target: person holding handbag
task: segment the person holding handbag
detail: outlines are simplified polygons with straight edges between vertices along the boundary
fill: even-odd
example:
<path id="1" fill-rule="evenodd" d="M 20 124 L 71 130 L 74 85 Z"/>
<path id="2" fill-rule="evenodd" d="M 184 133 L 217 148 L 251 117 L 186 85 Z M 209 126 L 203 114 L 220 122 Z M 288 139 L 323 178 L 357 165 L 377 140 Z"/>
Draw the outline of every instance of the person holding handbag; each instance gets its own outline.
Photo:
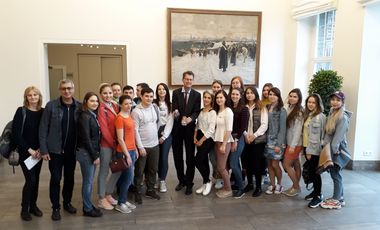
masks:
<path id="1" fill-rule="evenodd" d="M 97 111 L 99 104 L 99 98 L 94 92 L 88 92 L 85 96 L 83 102 L 82 112 L 79 118 L 78 125 L 78 137 L 76 154 L 76 158 L 80 165 L 82 176 L 82 183 L 83 215 L 91 217 L 101 217 L 102 213 L 99 209 L 95 208 L 91 200 L 93 183 L 96 167 L 100 163 L 99 156 L 100 146 L 99 146 L 101 134 L 99 123 L 97 119 Z"/>
<path id="2" fill-rule="evenodd" d="M 100 85 L 99 94 L 100 92 L 101 101 L 99 105 L 98 114 L 98 119 L 102 135 L 100 142 L 100 161 L 98 177 L 98 207 L 107 210 L 112 210 L 117 203 L 117 201 L 113 198 L 111 194 L 106 195 L 107 185 L 107 179 L 110 170 L 109 165 L 113 153 L 116 147 L 116 137 L 115 120 L 119 111 L 119 107 L 114 101 L 112 87 L 108 83 L 104 83 Z"/>
<path id="3" fill-rule="evenodd" d="M 43 111 L 42 104 L 42 96 L 40 90 L 33 86 L 25 88 L 23 106 L 18 108 L 13 118 L 12 129 L 13 130 L 12 137 L 18 149 L 19 155 L 20 156 L 19 161 L 25 180 L 22 192 L 21 213 L 21 217 L 24 221 L 28 221 L 32 220 L 31 214 L 40 217 L 43 215 L 42 211 L 37 207 L 37 203 L 40 173 L 42 165 L 41 159 L 34 167 L 29 170 L 25 165 L 24 161 L 31 156 L 36 159 L 41 158 L 39 140 L 39 126 Z"/>
<path id="4" fill-rule="evenodd" d="M 333 93 L 330 97 L 330 103 L 331 107 L 330 112 L 327 119 L 325 130 L 326 132 L 324 140 L 324 144 L 330 143 L 330 147 L 332 160 L 334 164 L 330 171 L 330 175 L 333 181 L 334 187 L 333 196 L 321 203 L 321 207 L 327 209 L 339 209 L 345 205 L 343 194 L 343 185 L 342 176 L 340 172 L 347 164 L 351 159 L 350 155 L 347 148 L 346 133 L 347 135 L 349 124 L 350 118 L 353 114 L 350 112 L 345 110 L 344 104 L 345 102 L 345 97 L 344 92 L 338 91 Z"/>
<path id="5" fill-rule="evenodd" d="M 319 156 L 322 149 L 322 143 L 324 135 L 324 129 L 326 117 L 323 113 L 324 108 L 322 102 L 320 95 L 315 93 L 308 96 L 305 103 L 305 120 L 303 126 L 303 140 L 304 152 L 306 159 L 309 163 L 309 176 L 313 184 L 313 190 L 310 194 L 305 197 L 305 200 L 310 201 L 308 204 L 308 207 L 315 208 L 319 206 L 322 201 L 323 197 L 321 193 L 322 183 L 320 174 L 316 173 L 319 161 Z"/>
<path id="6" fill-rule="evenodd" d="M 271 185 L 266 189 L 266 194 L 282 194 L 283 188 L 281 184 L 282 180 L 282 170 L 279 163 L 283 156 L 284 151 L 286 142 L 285 143 L 286 135 L 286 122 L 287 114 L 284 108 L 280 90 L 276 87 L 274 87 L 269 90 L 269 99 L 271 103 L 267 106 L 268 112 L 268 121 L 267 142 L 264 153 L 265 156 L 268 160 L 268 168 Z M 277 184 L 275 183 L 277 178 Z"/>
<path id="7" fill-rule="evenodd" d="M 122 95 L 119 99 L 121 109 L 118 115 L 115 120 L 115 126 L 118 143 L 116 150 L 116 158 L 124 158 L 127 164 L 127 168 L 126 168 L 121 171 L 113 173 L 107 184 L 107 189 L 106 194 L 112 194 L 117 183 L 119 182 L 120 189 L 117 204 L 115 207 L 116 210 L 122 213 L 130 213 L 132 209 L 136 209 L 135 205 L 127 201 L 128 193 L 129 186 L 132 184 L 134 175 L 134 166 L 135 162 L 138 157 L 136 149 L 136 133 L 134 121 L 131 115 L 132 104 L 133 100 L 132 98 L 126 95 Z"/>

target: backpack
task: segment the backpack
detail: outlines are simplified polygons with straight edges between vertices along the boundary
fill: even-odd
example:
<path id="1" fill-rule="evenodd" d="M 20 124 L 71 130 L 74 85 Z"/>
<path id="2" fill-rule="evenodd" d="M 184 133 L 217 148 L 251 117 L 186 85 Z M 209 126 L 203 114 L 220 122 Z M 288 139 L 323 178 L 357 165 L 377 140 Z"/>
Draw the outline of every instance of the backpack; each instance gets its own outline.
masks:
<path id="1" fill-rule="evenodd" d="M 16 148 L 17 147 L 12 137 L 12 128 L 13 120 L 11 121 L 9 121 L 5 127 L 0 138 L 0 153 L 3 157 L 8 159 L 12 151 L 14 151 Z M 23 130 L 26 117 L 26 111 L 24 107 L 22 107 L 22 111 L 23 119 L 21 133 L 23 133 Z"/>
<path id="2" fill-rule="evenodd" d="M 311 176 L 310 175 L 310 165 L 309 161 L 306 160 L 302 166 L 302 177 L 306 186 L 306 188 L 308 191 L 312 189 L 314 187 L 309 188 L 309 185 L 312 184 Z"/>

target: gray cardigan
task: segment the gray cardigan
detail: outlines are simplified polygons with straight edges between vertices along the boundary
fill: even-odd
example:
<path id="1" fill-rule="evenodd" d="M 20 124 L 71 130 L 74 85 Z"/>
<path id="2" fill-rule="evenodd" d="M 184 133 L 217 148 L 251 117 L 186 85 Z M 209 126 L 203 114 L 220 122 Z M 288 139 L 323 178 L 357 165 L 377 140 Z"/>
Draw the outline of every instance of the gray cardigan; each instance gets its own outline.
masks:
<path id="1" fill-rule="evenodd" d="M 291 122 L 290 127 L 287 127 L 286 136 L 286 141 L 287 145 L 291 147 L 302 146 L 302 132 L 304 120 L 304 119 L 301 112 L 295 118 L 293 122 Z M 288 108 L 288 112 L 290 112 L 292 110 Z"/>
<path id="2" fill-rule="evenodd" d="M 325 144 L 330 143 L 331 149 L 332 159 L 334 163 L 338 165 L 342 168 L 346 166 L 346 165 L 350 159 L 350 155 L 347 146 L 346 135 L 348 131 L 350 119 L 352 115 L 352 112 L 346 111 L 344 111 L 343 116 L 343 117 L 338 120 L 337 119 L 335 130 L 332 134 L 327 134 L 325 135 L 323 143 Z M 328 117 L 328 118 L 331 116 L 332 112 L 331 110 Z"/>

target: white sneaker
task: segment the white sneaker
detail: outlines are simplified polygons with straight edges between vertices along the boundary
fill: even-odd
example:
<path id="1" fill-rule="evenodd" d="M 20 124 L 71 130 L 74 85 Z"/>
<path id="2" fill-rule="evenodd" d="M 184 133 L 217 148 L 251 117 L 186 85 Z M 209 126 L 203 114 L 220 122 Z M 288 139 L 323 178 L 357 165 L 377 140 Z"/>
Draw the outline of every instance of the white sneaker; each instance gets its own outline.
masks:
<path id="1" fill-rule="evenodd" d="M 203 196 L 207 196 L 211 191 L 212 186 L 212 182 L 211 181 L 207 183 L 206 182 L 205 187 L 202 193 Z"/>
<path id="2" fill-rule="evenodd" d="M 270 186 L 268 186 L 267 190 L 264 192 L 269 195 L 270 195 L 274 193 L 274 188 L 271 184 Z"/>
<path id="3" fill-rule="evenodd" d="M 167 192 L 167 188 L 166 183 L 163 179 L 161 182 L 160 180 L 159 190 L 162 194 L 163 193 Z"/>
<path id="4" fill-rule="evenodd" d="M 127 206 L 126 204 L 122 204 L 120 205 L 116 205 L 115 208 L 116 210 L 122 213 L 128 214 L 126 213 L 131 213 L 131 211 Z"/>
<path id="5" fill-rule="evenodd" d="M 133 204 L 127 201 L 126 200 L 125 205 L 131 210 L 132 210 L 136 209 L 136 205 Z"/>
<path id="6" fill-rule="evenodd" d="M 275 186 L 275 190 L 274 193 L 277 194 L 281 194 L 283 191 L 283 186 L 282 186 L 278 184 Z"/>
<path id="7" fill-rule="evenodd" d="M 215 183 L 215 189 L 219 189 L 223 188 L 224 184 L 222 179 L 217 179 Z"/>
<path id="8" fill-rule="evenodd" d="M 204 190 L 206 186 L 206 184 L 201 184 L 203 185 L 196 190 L 196 194 L 200 194 L 203 193 Z"/>

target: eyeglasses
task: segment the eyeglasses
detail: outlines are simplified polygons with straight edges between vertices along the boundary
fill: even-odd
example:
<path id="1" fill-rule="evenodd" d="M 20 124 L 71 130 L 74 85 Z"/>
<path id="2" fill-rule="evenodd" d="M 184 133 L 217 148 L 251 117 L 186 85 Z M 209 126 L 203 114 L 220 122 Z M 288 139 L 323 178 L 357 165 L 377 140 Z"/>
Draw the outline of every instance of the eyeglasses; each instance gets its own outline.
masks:
<path id="1" fill-rule="evenodd" d="M 70 91 L 74 88 L 72 87 L 61 87 L 60 90 L 65 91 L 67 90 Z"/>

